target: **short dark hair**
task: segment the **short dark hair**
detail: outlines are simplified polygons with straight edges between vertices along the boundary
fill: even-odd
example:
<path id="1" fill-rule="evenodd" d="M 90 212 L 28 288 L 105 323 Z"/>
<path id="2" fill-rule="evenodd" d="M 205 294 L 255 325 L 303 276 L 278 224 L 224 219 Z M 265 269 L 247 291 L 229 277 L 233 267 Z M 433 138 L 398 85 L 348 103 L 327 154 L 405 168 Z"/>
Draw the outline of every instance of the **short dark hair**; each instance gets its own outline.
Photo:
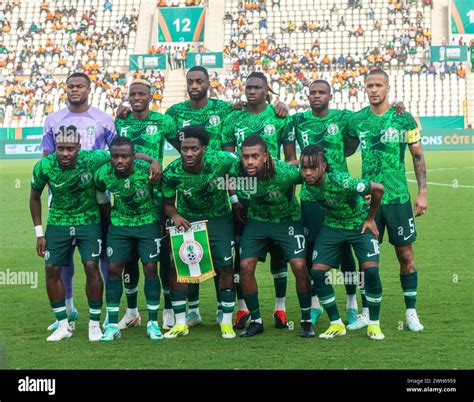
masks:
<path id="1" fill-rule="evenodd" d="M 203 127 L 196 125 L 186 126 L 179 130 L 177 136 L 177 140 L 181 143 L 183 139 L 188 138 L 194 138 L 198 139 L 203 146 L 207 146 L 210 141 L 210 135 Z"/>
<path id="2" fill-rule="evenodd" d="M 262 138 L 261 136 L 257 135 L 252 135 L 246 138 L 245 138 L 240 148 L 256 146 L 258 145 L 261 146 L 268 155 L 267 162 L 265 163 L 262 177 L 265 179 L 270 179 L 275 176 L 276 171 L 274 161 L 268 150 L 268 146 L 266 142 Z M 245 172 L 244 171 L 242 164 L 241 165 L 241 173 Z"/>
<path id="3" fill-rule="evenodd" d="M 116 137 L 111 143 L 109 147 L 110 151 L 114 146 L 129 146 L 133 154 L 135 151 L 133 142 L 128 138 L 126 137 Z"/>
<path id="4" fill-rule="evenodd" d="M 332 90 L 331 86 L 328 81 L 322 79 L 318 79 L 314 81 L 309 85 L 309 88 L 316 84 L 322 84 L 328 87 L 330 95 Z"/>
<path id="5" fill-rule="evenodd" d="M 54 132 L 55 143 L 61 143 L 80 144 L 80 134 L 77 130 L 77 127 L 73 125 L 65 126 L 64 125 L 59 127 L 55 134 Z"/>
<path id="6" fill-rule="evenodd" d="M 367 74 L 366 79 L 366 81 L 369 76 L 378 75 L 383 75 L 387 81 L 388 83 L 389 81 L 389 75 L 382 69 L 377 68 L 373 70 L 372 70 Z"/>
<path id="7" fill-rule="evenodd" d="M 88 85 L 89 88 L 91 84 L 91 81 L 89 77 L 89 76 L 84 73 L 78 72 L 76 72 L 67 77 L 66 82 L 66 83 L 72 78 L 78 77 L 83 78 L 87 81 Z"/>
<path id="8" fill-rule="evenodd" d="M 208 71 L 205 67 L 201 66 L 193 66 L 193 67 L 189 69 L 186 75 L 187 76 L 190 72 L 199 71 L 197 72 L 202 72 L 206 77 L 209 81 L 209 75 Z"/>
<path id="9" fill-rule="evenodd" d="M 253 71 L 247 78 L 247 80 L 251 78 L 257 78 L 262 80 L 268 88 L 268 80 L 266 76 L 261 72 Z"/>
<path id="10" fill-rule="evenodd" d="M 326 167 L 325 172 L 329 172 L 331 169 L 325 155 L 324 149 L 318 145 L 312 144 L 305 147 L 302 152 L 300 158 L 301 163 L 304 157 L 308 158 L 308 160 L 310 167 L 318 167 L 324 162 L 326 163 Z"/>

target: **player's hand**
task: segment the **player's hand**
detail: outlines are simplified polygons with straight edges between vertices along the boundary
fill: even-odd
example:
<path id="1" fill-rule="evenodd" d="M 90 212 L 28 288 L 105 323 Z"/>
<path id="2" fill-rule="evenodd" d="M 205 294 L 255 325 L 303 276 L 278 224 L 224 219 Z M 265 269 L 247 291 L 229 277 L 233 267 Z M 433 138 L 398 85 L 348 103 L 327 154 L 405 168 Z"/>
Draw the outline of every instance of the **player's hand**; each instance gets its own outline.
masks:
<path id="1" fill-rule="evenodd" d="M 418 195 L 414 203 L 414 213 L 416 217 L 423 215 L 426 213 L 428 205 L 427 204 L 427 196 L 426 191 L 421 191 Z"/>
<path id="2" fill-rule="evenodd" d="M 246 102 L 241 101 L 237 101 L 239 102 L 234 103 L 233 108 L 233 110 L 243 110 L 246 106 Z"/>
<path id="3" fill-rule="evenodd" d="M 246 220 L 245 213 L 245 209 L 242 203 L 238 202 L 233 204 L 232 205 L 232 209 L 234 216 L 239 223 L 244 224 L 245 224 Z"/>
<path id="4" fill-rule="evenodd" d="M 119 118 L 126 118 L 131 111 L 130 108 L 122 104 L 122 105 L 119 106 L 116 111 L 116 117 Z"/>
<path id="5" fill-rule="evenodd" d="M 36 249 L 38 256 L 44 258 L 45 253 L 46 249 L 46 240 L 44 236 L 43 237 L 39 237 L 37 238 Z"/>
<path id="6" fill-rule="evenodd" d="M 395 108 L 397 115 L 401 115 L 406 112 L 406 108 L 403 102 L 401 101 L 394 101 L 392 104 Z"/>
<path id="7" fill-rule="evenodd" d="M 153 160 L 150 165 L 149 170 L 149 178 L 151 183 L 153 184 L 157 182 L 161 179 L 162 175 L 162 168 L 160 164 L 157 160 Z"/>
<path id="8" fill-rule="evenodd" d="M 172 220 L 173 220 L 175 226 L 181 231 L 186 231 L 191 228 L 191 224 L 184 218 L 180 215 L 178 214 L 174 216 L 173 216 Z"/>
<path id="9" fill-rule="evenodd" d="M 289 113 L 289 109 L 287 105 L 284 103 L 280 101 L 275 105 L 274 109 L 277 116 L 283 118 L 287 117 Z"/>
<path id="10" fill-rule="evenodd" d="M 363 222 L 361 233 L 365 233 L 366 230 L 369 230 L 377 239 L 379 236 L 379 232 L 376 223 L 374 219 L 370 219 L 368 218 Z"/>
<path id="11" fill-rule="evenodd" d="M 371 204 L 371 200 L 372 198 L 371 194 L 368 194 L 364 196 L 365 201 L 365 205 L 369 205 Z"/>

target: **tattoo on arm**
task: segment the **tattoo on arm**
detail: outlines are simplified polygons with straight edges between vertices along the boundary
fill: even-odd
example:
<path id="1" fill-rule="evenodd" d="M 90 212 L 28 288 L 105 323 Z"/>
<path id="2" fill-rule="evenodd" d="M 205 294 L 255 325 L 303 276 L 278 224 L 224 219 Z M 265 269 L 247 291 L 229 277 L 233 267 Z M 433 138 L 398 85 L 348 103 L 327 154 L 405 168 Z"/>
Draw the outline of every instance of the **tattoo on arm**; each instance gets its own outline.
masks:
<path id="1" fill-rule="evenodd" d="M 426 168 L 424 156 L 422 153 L 414 153 L 413 158 L 414 168 L 417 180 L 419 190 L 426 190 Z"/>

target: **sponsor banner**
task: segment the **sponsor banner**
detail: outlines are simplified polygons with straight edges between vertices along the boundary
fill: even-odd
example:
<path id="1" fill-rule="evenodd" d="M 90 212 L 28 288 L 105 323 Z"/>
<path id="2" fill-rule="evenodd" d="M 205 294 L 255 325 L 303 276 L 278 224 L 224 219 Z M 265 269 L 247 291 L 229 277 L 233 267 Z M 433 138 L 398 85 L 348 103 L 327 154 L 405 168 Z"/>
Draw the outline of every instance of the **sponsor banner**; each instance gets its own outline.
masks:
<path id="1" fill-rule="evenodd" d="M 450 24 L 451 28 L 450 33 L 453 35 L 464 35 L 464 39 L 471 35 L 474 35 L 474 2 L 471 0 L 450 0 L 449 4 Z"/>
<path id="2" fill-rule="evenodd" d="M 208 68 L 223 68 L 223 52 L 219 52 L 197 53 L 191 52 L 187 54 L 186 68 L 191 68 L 195 66 L 202 66 Z"/>
<path id="3" fill-rule="evenodd" d="M 430 48 L 431 62 L 460 62 L 468 60 L 468 46 L 431 46 Z"/>
<path id="4" fill-rule="evenodd" d="M 129 55 L 129 70 L 166 70 L 166 54 L 144 54 L 142 55 Z"/>
<path id="5" fill-rule="evenodd" d="M 183 8 L 158 8 L 158 42 L 204 42 L 205 11 L 204 7 L 187 7 Z"/>

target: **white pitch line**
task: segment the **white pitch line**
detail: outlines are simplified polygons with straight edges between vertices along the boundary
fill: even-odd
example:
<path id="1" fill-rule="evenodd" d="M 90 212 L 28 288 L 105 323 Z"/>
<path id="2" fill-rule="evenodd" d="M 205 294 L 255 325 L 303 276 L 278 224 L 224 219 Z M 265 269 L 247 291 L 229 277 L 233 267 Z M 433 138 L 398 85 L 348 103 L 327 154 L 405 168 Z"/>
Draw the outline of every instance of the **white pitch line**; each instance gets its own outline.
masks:
<path id="1" fill-rule="evenodd" d="M 428 185 L 442 186 L 454 188 L 474 188 L 474 186 L 466 185 L 451 184 L 441 183 L 431 182 L 427 182 Z M 450 168 L 446 168 L 428 169 L 427 172 L 440 171 L 456 170 L 463 169 L 474 169 L 473 165 L 472 167 Z M 417 181 L 413 179 L 407 179 L 408 182 L 417 183 Z M 412 171 L 410 171 L 405 173 L 409 174 L 413 174 L 416 172 Z"/>

